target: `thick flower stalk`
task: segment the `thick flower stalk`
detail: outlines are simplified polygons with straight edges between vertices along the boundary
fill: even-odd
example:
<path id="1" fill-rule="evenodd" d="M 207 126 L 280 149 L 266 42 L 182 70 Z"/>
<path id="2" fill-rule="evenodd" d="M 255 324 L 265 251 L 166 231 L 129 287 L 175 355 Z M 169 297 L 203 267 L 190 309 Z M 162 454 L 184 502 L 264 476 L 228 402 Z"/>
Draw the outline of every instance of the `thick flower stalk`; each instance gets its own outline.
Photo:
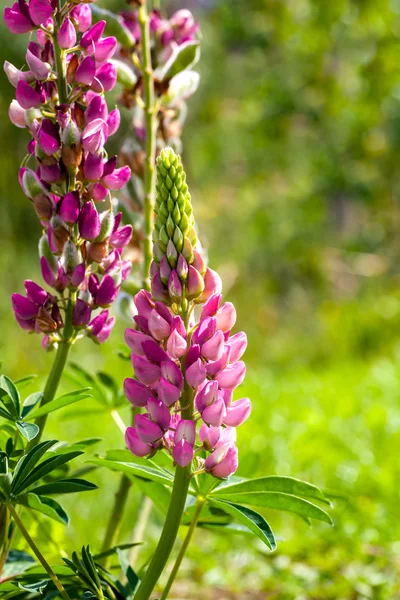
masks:
<path id="1" fill-rule="evenodd" d="M 126 330 L 125 339 L 132 352 L 132 363 L 136 378 L 125 379 L 125 395 L 134 406 L 146 408 L 147 412 L 135 415 L 135 424 L 126 431 L 126 443 L 135 456 L 150 456 L 163 448 L 170 453 L 177 464 L 184 468 L 195 459 L 194 471 L 202 469 L 218 477 L 227 477 L 236 471 L 238 463 L 235 428 L 246 420 L 250 413 L 251 405 L 248 397 L 233 401 L 233 392 L 243 381 L 246 370 L 244 362 L 240 360 L 247 346 L 247 339 L 244 333 L 230 334 L 236 322 L 236 310 L 230 302 L 221 303 L 221 281 L 218 275 L 205 265 L 196 238 L 190 198 L 180 158 L 170 149 L 163 149 L 157 163 L 157 205 L 151 294 L 143 289 L 135 297 L 137 313 L 134 317 L 136 328 Z M 186 419 L 188 396 L 194 400 L 190 418 Z M 194 316 L 194 307 L 203 304 L 199 319 Z"/>
<path id="2" fill-rule="evenodd" d="M 47 0 L 22 0 L 5 10 L 5 21 L 12 34 L 36 33 L 36 41 L 29 41 L 26 56 L 27 71 L 23 71 L 6 62 L 4 68 L 10 82 L 16 89 L 16 99 L 12 101 L 9 112 L 10 119 L 18 127 L 27 129 L 31 137 L 19 177 L 22 190 L 31 201 L 43 228 L 43 234 L 39 245 L 40 261 L 43 279 L 53 290 L 50 294 L 33 282 L 25 281 L 26 295 L 14 294 L 12 300 L 17 322 L 28 332 L 44 333 L 43 344 L 48 349 L 64 341 L 71 342 L 83 335 L 89 335 L 95 342 L 104 342 L 110 334 L 115 319 L 107 313 L 130 269 L 130 264 L 122 259 L 122 249 L 131 239 L 131 226 L 121 226 L 121 214 L 113 215 L 111 193 L 123 187 L 130 178 L 130 167 L 117 168 L 117 158 L 108 156 L 104 146 L 108 138 L 117 131 L 120 120 L 118 108 L 109 112 L 104 95 L 116 84 L 116 69 L 110 60 L 117 46 L 115 37 L 103 37 L 105 20 L 92 25 L 91 7 L 87 3 L 67 2 L 62 6 Z"/>

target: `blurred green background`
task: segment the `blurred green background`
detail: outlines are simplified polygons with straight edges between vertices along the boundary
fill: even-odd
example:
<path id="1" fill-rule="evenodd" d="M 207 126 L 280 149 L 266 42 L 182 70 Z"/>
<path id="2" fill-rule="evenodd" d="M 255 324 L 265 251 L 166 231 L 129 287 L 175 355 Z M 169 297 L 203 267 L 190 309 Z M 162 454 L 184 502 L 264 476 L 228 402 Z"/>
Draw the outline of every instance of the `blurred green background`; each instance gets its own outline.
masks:
<path id="1" fill-rule="evenodd" d="M 333 3 L 314 0 L 207 0 L 168 3 L 168 10 L 189 5 L 200 22 L 203 35 L 200 88 L 190 103 L 184 138 L 184 158 L 202 240 L 208 249 L 210 265 L 222 273 L 226 297 L 238 306 L 238 326 L 249 334 L 248 376 L 241 392 L 254 400 L 251 420 L 239 430 L 240 475 L 280 474 L 302 477 L 332 492 L 334 529 L 319 523 L 311 529 L 295 518 L 269 511 L 265 513 L 279 539 L 278 551 L 271 555 L 251 537 L 199 533 L 192 544 L 175 589 L 175 598 L 246 599 L 270 598 L 306 600 L 383 599 L 400 598 L 400 267 L 400 168 L 400 0 L 337 0 Z M 41 351 L 39 337 L 24 334 L 14 321 L 9 296 L 14 291 L 23 292 L 23 279 L 39 279 L 36 247 L 40 227 L 17 182 L 18 165 L 24 154 L 28 136 L 8 123 L 7 110 L 14 91 L 2 73 L 0 105 L 0 195 L 1 356 L 7 374 L 46 373 L 52 358 Z M 69 551 L 88 541 L 96 549 L 103 536 L 104 508 L 111 504 L 119 476 L 104 471 L 95 475 L 102 489 L 76 501 L 65 500 L 73 521 L 68 529 L 46 524 L 60 548 L 50 546 L 55 562 L 59 548 Z M 99 448 L 122 447 L 123 441 L 111 418 L 88 401 L 78 422 L 66 411 L 52 419 L 47 433 L 71 441 L 94 435 L 106 438 Z M 100 349 L 86 340 L 74 349 L 73 359 L 92 369 L 106 368 L 122 383 L 130 366 L 116 357 L 125 324 L 121 318 L 109 342 Z M 22 67 L 26 39 L 13 37 L 1 26 L 1 56 Z M 139 493 L 132 491 L 121 538 L 129 541 L 138 509 Z M 141 556 L 146 558 L 159 532 L 162 517 L 154 511 Z M 120 412 L 127 423 L 129 409 Z M 46 529 L 37 532 L 45 540 Z"/>

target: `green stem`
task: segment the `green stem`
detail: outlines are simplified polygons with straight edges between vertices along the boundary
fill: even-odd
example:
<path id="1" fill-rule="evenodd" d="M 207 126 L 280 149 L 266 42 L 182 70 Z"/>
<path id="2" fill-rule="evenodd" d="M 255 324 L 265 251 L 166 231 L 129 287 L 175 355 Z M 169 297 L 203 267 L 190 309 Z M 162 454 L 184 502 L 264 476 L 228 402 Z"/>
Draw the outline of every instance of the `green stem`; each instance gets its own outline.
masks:
<path id="1" fill-rule="evenodd" d="M 173 583 L 178 572 L 182 561 L 197 525 L 198 520 L 203 507 L 206 500 L 198 502 L 194 516 L 190 526 L 180 550 L 176 559 L 175 563 L 161 597 L 160 600 L 166 600 Z"/>
<path id="2" fill-rule="evenodd" d="M 66 78 L 65 55 L 64 51 L 60 47 L 58 43 L 58 32 L 60 28 L 61 24 L 61 2 L 59 2 L 59 8 L 58 12 L 56 16 L 56 24 L 55 31 L 53 36 L 53 41 L 55 60 L 56 67 L 57 73 L 57 85 L 59 96 L 59 104 L 66 104 L 68 97 L 68 91 Z"/>
<path id="3" fill-rule="evenodd" d="M 146 153 L 144 179 L 144 231 L 143 254 L 143 287 L 150 290 L 150 267 L 152 259 L 152 236 L 154 216 L 155 168 L 156 142 L 156 114 L 155 103 L 154 82 L 151 58 L 150 33 L 149 20 L 146 0 L 144 0 L 139 9 L 139 21 L 141 30 L 142 50 L 142 69 L 143 73 L 146 135 Z"/>
<path id="4" fill-rule="evenodd" d="M 120 484 L 115 496 L 114 505 L 108 524 L 101 551 L 104 552 L 113 546 L 116 541 L 120 527 L 129 492 L 132 482 L 126 475 L 123 475 L 120 480 Z M 104 568 L 107 568 L 109 563 L 110 557 L 104 557 L 103 564 Z"/>
<path id="5" fill-rule="evenodd" d="M 46 383 L 41 404 L 44 405 L 51 401 L 54 398 L 64 370 L 71 345 L 70 341 L 73 330 L 72 319 L 73 313 L 74 299 L 72 295 L 69 299 L 65 317 L 64 330 L 64 338 L 59 344 L 51 370 Z M 39 427 L 40 430 L 38 434 L 27 446 L 27 451 L 39 443 L 47 420 L 48 414 L 37 418 L 35 422 Z"/>
<path id="6" fill-rule="evenodd" d="M 38 548 L 26 529 L 19 516 L 12 505 L 9 505 L 9 510 L 14 520 L 26 541 L 41 564 L 53 582 L 58 591 L 64 600 L 70 600 L 68 595 L 62 584 Z"/>
<path id="7" fill-rule="evenodd" d="M 168 560 L 177 536 L 180 523 L 184 508 L 190 481 L 191 471 L 191 464 L 183 468 L 179 466 L 176 467 L 174 484 L 170 503 L 163 530 L 156 550 L 143 579 L 135 595 L 135 600 L 148 600 Z"/>
<path id="8" fill-rule="evenodd" d="M 158 580 L 164 569 L 176 540 L 182 516 L 184 509 L 191 478 L 191 463 L 183 468 L 177 465 L 175 472 L 175 476 L 171 499 L 164 525 L 158 545 L 142 581 L 134 597 L 137 600 L 148 600 Z M 182 408 L 181 413 L 183 419 L 190 420 L 193 418 L 193 390 L 186 381 L 185 388 L 180 403 Z M 185 375 L 185 370 L 183 367 L 183 375 Z"/>

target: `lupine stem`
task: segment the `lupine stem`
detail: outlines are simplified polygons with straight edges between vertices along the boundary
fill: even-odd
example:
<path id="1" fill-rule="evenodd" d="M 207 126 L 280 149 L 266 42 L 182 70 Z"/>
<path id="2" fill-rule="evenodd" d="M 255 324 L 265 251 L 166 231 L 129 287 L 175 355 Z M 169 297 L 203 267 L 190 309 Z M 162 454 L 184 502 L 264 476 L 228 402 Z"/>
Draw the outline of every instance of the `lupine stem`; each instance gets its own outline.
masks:
<path id="1" fill-rule="evenodd" d="M 176 467 L 174 484 L 170 503 L 163 529 L 158 545 L 150 564 L 140 585 L 135 595 L 135 600 L 148 600 L 168 560 L 177 536 L 184 508 L 190 481 L 191 470 L 191 466 L 189 465 L 183 468 L 179 466 Z"/>
<path id="2" fill-rule="evenodd" d="M 155 168 L 156 140 L 156 116 L 153 72 L 151 60 L 150 35 L 149 19 L 146 0 L 144 0 L 139 9 L 139 22 L 141 30 L 142 50 L 142 65 L 144 88 L 146 135 L 146 151 L 144 181 L 144 227 L 143 260 L 143 286 L 146 290 L 150 288 L 150 267 L 152 259 L 152 238 L 154 215 Z"/>
<path id="3" fill-rule="evenodd" d="M 182 516 L 184 510 L 191 477 L 191 463 L 185 467 L 176 466 L 174 484 L 169 507 L 163 529 L 155 552 L 149 566 L 139 587 L 135 595 L 135 600 L 148 600 L 158 580 L 164 569 L 176 540 Z M 185 390 L 181 400 L 182 411 L 182 419 L 189 420 L 193 418 L 193 392 L 188 383 L 185 381 Z"/>
<path id="4" fill-rule="evenodd" d="M 29 534 L 18 514 L 12 505 L 9 505 L 9 510 L 14 520 L 26 541 L 41 564 L 50 577 L 61 596 L 65 600 L 70 600 L 69 596 L 66 591 L 59 579 L 50 566 Z"/>
<path id="5" fill-rule="evenodd" d="M 55 61 L 57 73 L 57 84 L 59 96 L 59 104 L 67 103 L 68 93 L 65 68 L 65 60 L 63 51 L 59 46 L 57 37 L 58 31 L 60 27 L 60 22 L 61 2 L 59 2 L 59 10 L 57 16 L 56 30 L 53 36 L 53 43 L 54 47 Z"/>
<path id="6" fill-rule="evenodd" d="M 197 525 L 199 517 L 205 502 L 205 499 L 198 502 L 194 516 L 190 526 L 183 543 L 179 552 L 168 580 L 160 600 L 166 600 L 173 583 L 178 572 L 186 551 L 190 542 Z"/>

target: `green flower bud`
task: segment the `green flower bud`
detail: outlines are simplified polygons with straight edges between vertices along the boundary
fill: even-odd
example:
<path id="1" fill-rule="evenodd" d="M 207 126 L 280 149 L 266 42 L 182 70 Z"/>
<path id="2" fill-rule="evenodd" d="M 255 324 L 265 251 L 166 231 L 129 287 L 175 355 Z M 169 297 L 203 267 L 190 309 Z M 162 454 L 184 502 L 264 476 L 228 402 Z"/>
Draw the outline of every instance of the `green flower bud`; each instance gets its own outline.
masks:
<path id="1" fill-rule="evenodd" d="M 39 258 L 45 257 L 49 264 L 51 268 L 55 271 L 57 271 L 58 263 L 57 259 L 54 255 L 50 249 L 48 238 L 48 234 L 43 234 L 39 241 L 38 247 L 39 253 Z"/>
<path id="2" fill-rule="evenodd" d="M 161 261 L 160 250 L 166 255 L 172 269 L 177 265 L 178 254 L 184 251 L 184 257 L 189 264 L 193 259 L 193 252 L 188 243 L 195 245 L 194 222 L 190 196 L 186 182 L 186 176 L 183 169 L 180 157 L 170 148 L 164 148 L 157 160 L 157 184 L 155 231 L 153 238 L 154 246 L 153 253 L 155 262 Z M 187 236 L 188 241 L 184 242 Z"/>

